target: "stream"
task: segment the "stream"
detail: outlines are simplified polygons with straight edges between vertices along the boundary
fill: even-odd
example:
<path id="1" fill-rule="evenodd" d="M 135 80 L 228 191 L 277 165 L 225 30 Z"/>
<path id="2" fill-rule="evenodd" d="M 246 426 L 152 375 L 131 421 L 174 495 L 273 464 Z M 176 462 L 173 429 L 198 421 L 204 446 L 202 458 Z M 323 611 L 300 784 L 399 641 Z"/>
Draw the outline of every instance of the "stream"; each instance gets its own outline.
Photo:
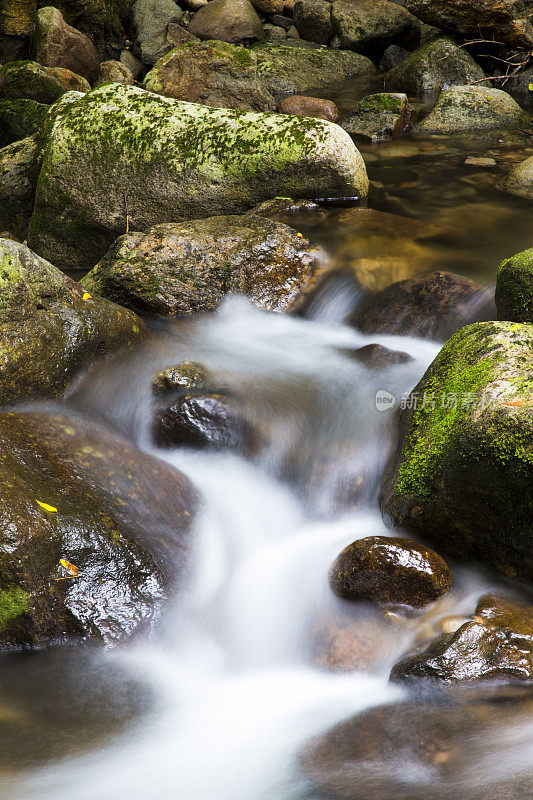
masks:
<path id="1" fill-rule="evenodd" d="M 455 567 L 453 591 L 422 612 L 386 623 L 367 604 L 342 604 L 328 587 L 328 567 L 343 547 L 360 537 L 389 534 L 376 505 L 379 482 L 394 436 L 393 414 L 376 408 L 376 393 L 383 389 L 398 398 L 415 386 L 441 345 L 409 337 L 364 335 L 342 323 L 358 297 L 351 286 L 338 282 L 320 297 L 305 318 L 260 312 L 241 297 L 229 297 L 215 315 L 168 323 L 154 322 L 151 344 L 102 362 L 76 382 L 64 404 L 119 430 L 143 448 L 182 470 L 202 493 L 203 507 L 194 532 L 193 576 L 153 636 L 117 650 L 74 648 L 7 657 L 2 664 L 0 800 L 261 800 L 330 800 L 305 776 L 298 754 L 310 739 L 357 712 L 407 699 L 409 690 L 387 682 L 392 664 L 443 617 L 470 615 L 480 595 L 507 589 L 475 568 Z M 348 212 L 334 208 L 285 220 L 323 247 L 332 261 L 346 259 L 346 243 L 369 257 L 359 281 L 372 273 L 372 253 L 388 252 L 399 279 L 433 269 L 448 269 L 493 287 L 500 259 L 531 246 L 531 209 L 527 202 L 501 193 L 495 185 L 506 168 L 533 153 L 533 146 L 475 145 L 441 136 L 361 146 L 372 184 L 368 207 L 437 226 L 440 232 L 427 241 L 413 243 L 408 230 L 389 239 L 353 226 Z M 186 359 L 201 362 L 244 399 L 245 415 L 260 430 L 265 447 L 250 460 L 230 454 L 155 448 L 149 436 L 150 383 L 157 371 Z M 450 788 L 406 762 L 395 778 L 397 790 L 375 795 L 369 769 L 361 774 L 360 798 L 461 800 L 501 798 L 494 787 L 518 772 L 531 779 L 533 729 L 510 712 L 500 735 L 484 742 L 482 754 L 490 765 L 472 778 L 472 766 L 480 757 L 479 745 L 465 754 L 463 769 Z M 320 629 L 326 620 L 347 616 L 372 646 L 372 670 L 352 672 L 328 671 L 320 661 Z M 375 342 L 411 354 L 411 361 L 375 371 L 351 358 L 348 351 Z M 490 155 L 498 167 L 478 171 L 463 166 L 466 155 Z M 348 509 L 339 499 L 354 481 L 363 488 Z M 355 100 L 351 83 L 332 96 L 340 107 Z"/>

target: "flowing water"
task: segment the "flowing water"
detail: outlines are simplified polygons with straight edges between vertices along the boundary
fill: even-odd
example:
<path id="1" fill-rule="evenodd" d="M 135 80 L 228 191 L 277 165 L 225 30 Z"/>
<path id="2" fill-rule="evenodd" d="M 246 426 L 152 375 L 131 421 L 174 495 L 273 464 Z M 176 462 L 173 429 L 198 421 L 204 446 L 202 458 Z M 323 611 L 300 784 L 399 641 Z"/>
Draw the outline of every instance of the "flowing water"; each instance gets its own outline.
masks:
<path id="1" fill-rule="evenodd" d="M 376 391 L 386 390 L 398 398 L 418 382 L 440 345 L 407 337 L 365 336 L 342 324 L 346 312 L 358 300 L 352 286 L 340 282 L 322 297 L 307 320 L 260 312 L 241 298 L 229 298 L 217 314 L 157 327 L 150 345 L 97 366 L 75 386 L 65 404 L 108 423 L 187 474 L 203 496 L 203 507 L 194 532 L 193 577 L 154 636 L 116 651 L 78 649 L 6 658 L 0 666 L 2 751 L 0 755 L 1 800 L 95 800 L 327 800 L 300 769 L 299 752 L 313 736 L 357 712 L 406 698 L 406 690 L 387 682 L 393 661 L 447 616 L 471 614 L 479 596 L 496 587 L 487 576 L 470 568 L 456 568 L 454 590 L 424 614 L 386 620 L 364 604 L 342 605 L 328 589 L 328 566 L 343 547 L 361 536 L 387 533 L 376 506 L 377 489 L 394 434 L 393 415 L 376 408 Z M 410 250 L 411 231 L 377 242 L 392 257 L 401 277 L 437 267 L 451 269 L 493 285 L 498 260 L 531 245 L 530 206 L 498 193 L 495 184 L 501 168 L 530 154 L 527 147 L 485 146 L 500 161 L 496 171 L 469 172 L 463 165 L 469 146 L 437 138 L 420 142 L 403 141 L 364 150 L 374 187 L 368 206 L 439 226 L 439 232 Z M 150 381 L 159 370 L 186 359 L 201 361 L 243 399 L 246 415 L 260 432 L 264 445 L 256 457 L 154 448 L 149 435 Z M 531 727 L 510 717 L 492 742 L 476 748 L 448 795 L 426 775 L 424 797 L 470 800 L 480 789 L 488 800 L 497 800 L 492 787 L 532 765 Z M 348 210 L 331 209 L 293 222 L 335 257 L 347 243 L 358 252 L 377 246 L 376 232 L 356 228 Z M 337 618 L 357 627 L 371 653 L 371 669 L 352 672 L 327 671 L 321 658 L 320 628 Z M 355 361 L 349 351 L 373 342 L 409 353 L 414 359 L 377 372 Z M 401 765 L 397 793 L 382 794 L 382 800 L 420 797 L 414 789 L 422 781 L 414 766 Z M 347 486 L 359 489 L 346 503 Z M 474 769 L 484 757 L 491 767 Z"/>

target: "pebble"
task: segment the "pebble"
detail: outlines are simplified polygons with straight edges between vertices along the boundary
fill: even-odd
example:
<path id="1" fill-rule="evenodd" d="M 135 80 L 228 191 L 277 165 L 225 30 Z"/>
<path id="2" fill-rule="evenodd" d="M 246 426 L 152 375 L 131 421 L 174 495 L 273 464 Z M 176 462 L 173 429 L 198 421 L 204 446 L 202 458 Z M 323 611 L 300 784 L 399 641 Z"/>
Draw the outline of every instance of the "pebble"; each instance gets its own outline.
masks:
<path id="1" fill-rule="evenodd" d="M 464 165 L 474 167 L 489 168 L 497 166 L 497 162 L 494 158 L 484 157 L 473 157 L 471 156 L 466 158 Z"/>

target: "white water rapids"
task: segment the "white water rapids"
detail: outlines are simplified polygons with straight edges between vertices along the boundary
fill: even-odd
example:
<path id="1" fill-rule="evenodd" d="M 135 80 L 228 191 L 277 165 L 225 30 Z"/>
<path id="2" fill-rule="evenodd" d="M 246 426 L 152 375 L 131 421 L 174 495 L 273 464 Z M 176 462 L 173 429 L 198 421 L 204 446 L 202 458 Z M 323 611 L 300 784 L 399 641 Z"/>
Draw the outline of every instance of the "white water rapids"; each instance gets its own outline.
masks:
<path id="1" fill-rule="evenodd" d="M 77 388 L 76 403 L 90 413 L 103 415 L 188 475 L 203 497 L 203 509 L 194 533 L 194 576 L 156 637 L 100 657 L 145 681 L 156 693 L 155 709 L 142 721 L 99 749 L 5 780 L 0 792 L 2 800 L 299 800 L 318 797 L 298 768 L 297 752 L 309 738 L 356 711 L 397 699 L 403 691 L 388 683 L 389 668 L 411 640 L 421 619 L 416 618 L 386 643 L 381 667 L 376 674 L 327 672 L 314 664 L 309 643 L 314 624 L 336 604 L 327 581 L 328 567 L 342 548 L 359 537 L 388 533 L 375 506 L 376 487 L 387 456 L 392 414 L 376 410 L 375 391 L 385 389 L 398 397 L 412 388 L 439 349 L 435 344 L 402 337 L 362 335 L 335 322 L 330 302 L 327 321 L 307 321 L 256 311 L 242 300 L 234 297 L 215 315 L 183 326 L 177 324 L 150 349 L 104 365 Z M 153 450 L 146 432 L 149 381 L 158 370 L 186 359 L 202 361 L 245 398 L 247 414 L 260 427 L 267 446 L 253 461 L 231 455 L 181 450 Z M 412 354 L 414 360 L 379 371 L 369 369 L 341 351 L 374 342 Z M 471 612 L 477 596 L 488 587 L 470 571 L 443 607 L 442 614 Z M 370 488 L 356 511 L 335 511 L 334 495 L 340 480 L 361 474 Z"/>

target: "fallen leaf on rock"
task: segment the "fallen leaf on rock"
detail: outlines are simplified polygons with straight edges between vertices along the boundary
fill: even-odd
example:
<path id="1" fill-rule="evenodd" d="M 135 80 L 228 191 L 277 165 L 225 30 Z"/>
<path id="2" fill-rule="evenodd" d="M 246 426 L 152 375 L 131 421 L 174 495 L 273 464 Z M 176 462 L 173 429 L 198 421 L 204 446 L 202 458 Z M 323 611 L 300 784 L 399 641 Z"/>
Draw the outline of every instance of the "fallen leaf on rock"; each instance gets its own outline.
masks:
<path id="1" fill-rule="evenodd" d="M 79 573 L 79 571 L 77 567 L 66 559 L 60 559 L 60 564 L 63 566 L 70 576 L 77 577 Z"/>
<path id="2" fill-rule="evenodd" d="M 45 510 L 51 512 L 57 513 L 57 508 L 45 502 L 44 502 L 37 500 L 38 505 L 42 507 Z"/>

